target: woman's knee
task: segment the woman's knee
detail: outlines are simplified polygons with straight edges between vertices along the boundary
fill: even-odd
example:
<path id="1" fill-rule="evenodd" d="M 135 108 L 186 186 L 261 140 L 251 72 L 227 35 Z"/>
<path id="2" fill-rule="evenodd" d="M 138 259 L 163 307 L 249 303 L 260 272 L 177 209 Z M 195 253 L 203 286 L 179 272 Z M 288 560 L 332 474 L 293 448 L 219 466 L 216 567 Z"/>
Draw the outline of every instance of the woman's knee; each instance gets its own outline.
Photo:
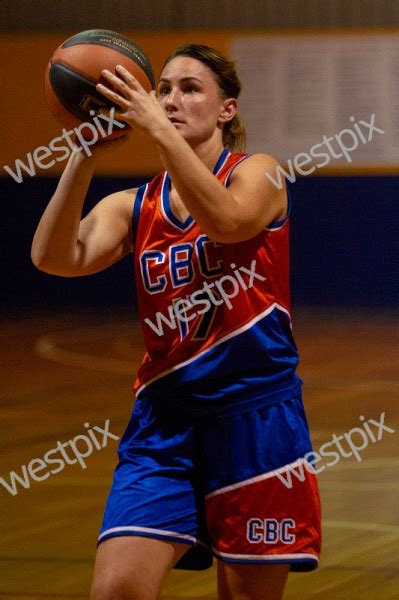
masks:
<path id="1" fill-rule="evenodd" d="M 163 583 L 167 575 L 176 562 L 187 550 L 187 545 L 136 536 L 122 536 L 109 539 L 100 544 L 97 553 L 90 600 L 155 600 L 159 597 Z"/>
<path id="2" fill-rule="evenodd" d="M 218 561 L 217 567 L 218 571 L 218 600 L 281 600 L 283 596 L 285 586 L 289 571 L 289 565 L 285 564 L 269 565 L 247 564 L 231 564 Z"/>
<path id="3" fill-rule="evenodd" d="M 113 575 L 112 577 L 101 581 L 101 579 L 93 582 L 90 596 L 90 600 L 157 600 L 159 593 L 149 581 L 145 582 L 139 580 L 132 577 Z"/>

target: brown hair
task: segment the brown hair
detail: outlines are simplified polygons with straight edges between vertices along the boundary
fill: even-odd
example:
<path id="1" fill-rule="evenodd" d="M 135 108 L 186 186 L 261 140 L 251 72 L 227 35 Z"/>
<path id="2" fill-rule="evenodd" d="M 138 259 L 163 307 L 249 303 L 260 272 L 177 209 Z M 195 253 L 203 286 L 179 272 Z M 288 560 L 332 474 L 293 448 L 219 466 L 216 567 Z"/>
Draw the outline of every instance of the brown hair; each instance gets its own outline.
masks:
<path id="1" fill-rule="evenodd" d="M 235 70 L 235 66 L 234 62 L 230 61 L 221 53 L 217 50 L 208 46 L 199 44 L 184 44 L 176 48 L 170 56 L 165 61 L 163 68 L 172 60 L 179 56 L 186 56 L 198 60 L 210 68 L 214 74 L 217 83 L 224 98 L 238 98 L 241 88 L 241 84 Z M 226 123 L 223 128 L 222 135 L 223 145 L 232 151 L 239 150 L 244 150 L 246 145 L 246 132 L 245 127 L 239 115 L 237 113 L 233 119 Z"/>

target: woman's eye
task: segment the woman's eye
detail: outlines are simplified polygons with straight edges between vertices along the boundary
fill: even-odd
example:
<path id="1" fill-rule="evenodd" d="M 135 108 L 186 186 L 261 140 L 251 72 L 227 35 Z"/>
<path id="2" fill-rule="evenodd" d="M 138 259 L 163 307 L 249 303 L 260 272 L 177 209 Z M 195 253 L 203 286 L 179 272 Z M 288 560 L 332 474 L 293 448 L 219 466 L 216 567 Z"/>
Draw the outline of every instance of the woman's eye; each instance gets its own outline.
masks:
<path id="1" fill-rule="evenodd" d="M 167 88 L 161 88 L 158 93 L 161 96 L 165 95 L 169 92 Z"/>

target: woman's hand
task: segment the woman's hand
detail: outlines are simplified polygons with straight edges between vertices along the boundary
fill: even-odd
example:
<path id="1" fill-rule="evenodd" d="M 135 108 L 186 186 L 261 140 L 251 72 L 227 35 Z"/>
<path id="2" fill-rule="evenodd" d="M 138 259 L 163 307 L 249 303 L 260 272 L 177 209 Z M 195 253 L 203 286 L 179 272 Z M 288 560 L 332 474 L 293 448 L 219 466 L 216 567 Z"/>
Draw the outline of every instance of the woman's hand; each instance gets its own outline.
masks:
<path id="1" fill-rule="evenodd" d="M 121 65 L 116 65 L 117 76 L 105 69 L 102 73 L 102 77 L 112 85 L 113 90 L 100 83 L 95 86 L 99 92 L 114 103 L 119 106 L 121 110 L 115 113 L 115 117 L 120 121 L 125 122 L 133 128 L 136 127 L 145 131 L 151 135 L 163 128 L 173 127 L 157 100 L 155 91 L 147 92 L 133 75 Z"/>

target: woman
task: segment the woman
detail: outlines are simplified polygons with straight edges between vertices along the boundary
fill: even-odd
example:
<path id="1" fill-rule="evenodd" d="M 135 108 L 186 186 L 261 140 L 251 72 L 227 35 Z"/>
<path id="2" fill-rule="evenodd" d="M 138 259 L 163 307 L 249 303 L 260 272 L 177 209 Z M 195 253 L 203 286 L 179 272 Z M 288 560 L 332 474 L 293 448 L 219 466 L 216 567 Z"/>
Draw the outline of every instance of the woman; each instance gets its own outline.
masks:
<path id="1" fill-rule="evenodd" d="M 146 132 L 154 141 L 165 169 L 147 185 L 107 196 L 80 222 L 82 207 L 98 156 L 122 142 L 101 143 L 89 159 L 82 152 L 72 155 L 36 232 L 32 250 L 33 262 L 43 271 L 68 277 L 99 272 L 134 250 L 136 285 L 147 352 L 140 368 L 135 386 L 136 400 L 133 414 L 119 446 L 119 460 L 100 532 L 91 600 L 127 599 L 152 600 L 158 598 L 170 568 L 204 569 L 210 566 L 213 554 L 218 560 L 218 591 L 220 599 L 281 599 L 289 570 L 311 570 L 317 566 L 320 541 L 320 516 L 316 475 L 299 460 L 312 449 L 301 399 L 301 382 L 295 373 L 297 352 L 290 328 L 288 277 L 288 206 L 286 190 L 274 188 L 264 173 L 278 166 L 271 156 L 260 154 L 250 156 L 234 150 L 245 141 L 245 131 L 236 112 L 240 86 L 232 64 L 216 50 L 200 45 L 182 45 L 166 60 L 156 92 L 146 93 L 137 80 L 122 67 L 102 73 L 114 90 L 99 84 L 97 89 L 119 107 L 117 119 Z M 285 465 L 302 467 L 301 476 L 290 485 L 283 477 Z"/>

